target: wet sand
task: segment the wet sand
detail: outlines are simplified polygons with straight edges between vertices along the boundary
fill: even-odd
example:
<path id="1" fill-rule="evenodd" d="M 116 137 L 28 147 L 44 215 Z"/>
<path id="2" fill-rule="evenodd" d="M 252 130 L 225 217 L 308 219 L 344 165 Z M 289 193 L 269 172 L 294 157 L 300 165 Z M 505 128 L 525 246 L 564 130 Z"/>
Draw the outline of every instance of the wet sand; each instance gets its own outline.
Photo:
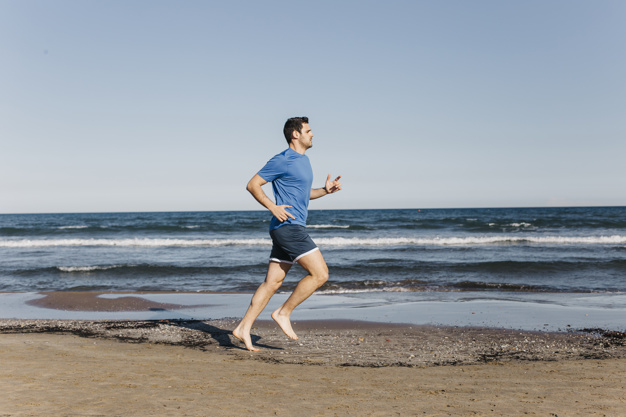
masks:
<path id="1" fill-rule="evenodd" d="M 229 333 L 237 325 L 235 320 L 197 321 L 77 321 L 55 320 L 0 320 L 0 357 L 2 361 L 0 416 L 132 415 L 195 416 L 269 415 L 354 416 L 427 415 L 460 416 L 467 415 L 622 416 L 626 407 L 626 347 L 622 332 L 548 333 L 475 328 L 389 325 L 347 321 L 297 322 L 293 325 L 301 340 L 289 341 L 273 323 L 259 322 L 253 331 L 254 343 L 263 350 L 257 354 L 246 351 Z"/>

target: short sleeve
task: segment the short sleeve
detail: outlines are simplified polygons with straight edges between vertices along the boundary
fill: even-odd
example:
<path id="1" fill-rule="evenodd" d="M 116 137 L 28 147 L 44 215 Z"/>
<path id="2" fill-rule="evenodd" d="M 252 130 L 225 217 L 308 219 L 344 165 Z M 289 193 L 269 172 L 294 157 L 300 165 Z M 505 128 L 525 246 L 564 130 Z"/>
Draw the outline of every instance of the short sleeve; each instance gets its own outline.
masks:
<path id="1" fill-rule="evenodd" d="M 271 182 L 280 177 L 284 174 L 285 164 L 285 156 L 282 154 L 278 154 L 269 160 L 266 164 L 258 173 L 266 182 Z"/>

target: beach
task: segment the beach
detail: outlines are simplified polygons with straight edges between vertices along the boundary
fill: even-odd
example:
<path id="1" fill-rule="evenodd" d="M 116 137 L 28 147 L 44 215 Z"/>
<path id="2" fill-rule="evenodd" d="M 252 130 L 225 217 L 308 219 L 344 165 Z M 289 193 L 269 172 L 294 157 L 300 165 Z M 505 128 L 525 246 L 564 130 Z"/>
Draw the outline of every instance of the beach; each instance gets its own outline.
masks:
<path id="1" fill-rule="evenodd" d="M 249 413 L 264 416 L 412 415 L 451 416 L 468 415 L 621 416 L 626 402 L 626 349 L 622 332 L 582 332 L 556 333 L 461 327 L 420 326 L 344 321 L 295 322 L 294 327 L 301 339 L 289 341 L 272 322 L 260 321 L 251 333 L 261 353 L 248 352 L 230 334 L 236 320 L 194 321 L 95 321 L 0 319 L 0 355 L 2 362 L 0 416 L 95 415 L 231 416 Z"/>

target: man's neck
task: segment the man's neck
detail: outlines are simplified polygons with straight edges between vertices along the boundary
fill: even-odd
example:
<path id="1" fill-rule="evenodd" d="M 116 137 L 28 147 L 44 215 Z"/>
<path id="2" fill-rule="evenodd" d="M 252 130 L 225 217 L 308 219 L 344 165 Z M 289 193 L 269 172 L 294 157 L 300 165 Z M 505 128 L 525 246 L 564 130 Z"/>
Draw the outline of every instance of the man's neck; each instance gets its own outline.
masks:
<path id="1" fill-rule="evenodd" d="M 297 142 L 295 143 L 292 141 L 289 145 L 290 148 L 296 152 L 302 155 L 304 155 L 306 151 L 306 148 L 305 148 L 298 143 Z"/>

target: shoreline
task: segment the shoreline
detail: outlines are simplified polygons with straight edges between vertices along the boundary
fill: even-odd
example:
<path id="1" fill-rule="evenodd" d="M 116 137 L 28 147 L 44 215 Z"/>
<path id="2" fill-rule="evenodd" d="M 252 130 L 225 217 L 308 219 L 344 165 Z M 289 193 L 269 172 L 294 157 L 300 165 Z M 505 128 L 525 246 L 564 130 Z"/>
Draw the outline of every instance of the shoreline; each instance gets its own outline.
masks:
<path id="1" fill-rule="evenodd" d="M 469 292 L 438 294 L 420 293 L 314 294 L 293 312 L 292 321 L 315 320 L 343 320 L 375 322 L 381 324 L 400 324 L 503 329 L 529 331 L 563 332 L 588 328 L 598 328 L 615 331 L 626 331 L 626 294 L 555 294 L 483 293 Z M 249 304 L 251 294 L 245 293 L 144 291 L 54 291 L 50 292 L 0 292 L 0 319 L 108 320 L 214 320 L 241 316 Z M 277 293 L 258 319 L 271 320 L 270 313 L 287 299 L 288 293 Z"/>

